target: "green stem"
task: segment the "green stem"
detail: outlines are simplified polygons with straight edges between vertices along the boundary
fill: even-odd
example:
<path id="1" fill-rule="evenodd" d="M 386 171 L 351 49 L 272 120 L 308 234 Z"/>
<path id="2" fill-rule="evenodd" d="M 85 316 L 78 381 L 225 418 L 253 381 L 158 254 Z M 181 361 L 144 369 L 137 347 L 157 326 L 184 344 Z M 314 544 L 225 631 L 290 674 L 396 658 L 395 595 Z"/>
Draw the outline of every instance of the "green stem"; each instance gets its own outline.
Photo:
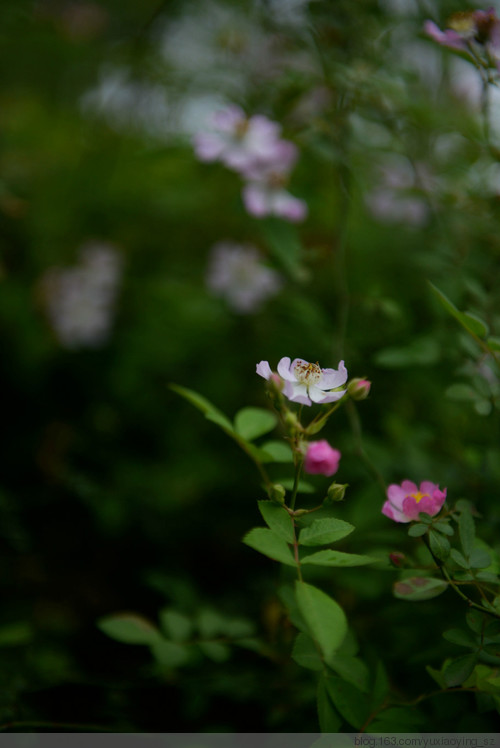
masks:
<path id="1" fill-rule="evenodd" d="M 290 509 L 294 512 L 298 489 L 303 463 L 303 458 L 296 457 L 295 472 L 294 482 L 291 499 L 290 500 Z"/>

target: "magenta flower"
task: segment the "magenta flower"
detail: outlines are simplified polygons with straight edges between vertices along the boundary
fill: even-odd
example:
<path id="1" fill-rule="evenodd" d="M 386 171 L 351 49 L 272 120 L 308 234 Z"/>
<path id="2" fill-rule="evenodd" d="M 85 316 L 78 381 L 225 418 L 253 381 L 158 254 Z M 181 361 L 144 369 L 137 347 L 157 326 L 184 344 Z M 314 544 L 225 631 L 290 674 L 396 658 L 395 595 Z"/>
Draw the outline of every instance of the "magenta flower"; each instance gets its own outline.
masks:
<path id="1" fill-rule="evenodd" d="M 321 474 L 327 476 L 331 476 L 337 472 L 341 455 L 340 451 L 331 447 L 325 439 L 320 441 L 310 442 L 307 449 L 304 462 L 304 467 L 305 471 L 311 474 Z"/>
<path id="2" fill-rule="evenodd" d="M 446 498 L 447 489 L 441 490 L 438 485 L 424 480 L 418 489 L 416 484 L 406 479 L 401 485 L 391 484 L 386 491 L 388 499 L 384 504 L 382 510 L 383 514 L 397 522 L 405 523 L 418 519 L 420 513 L 424 513 L 434 517 L 441 510 Z"/>
<path id="3" fill-rule="evenodd" d="M 466 42 L 459 32 L 452 29 L 447 29 L 443 32 L 432 20 L 427 20 L 424 24 L 424 31 L 429 37 L 442 46 L 461 51 L 467 51 L 467 46 Z"/>
<path id="4" fill-rule="evenodd" d="M 313 402 L 322 404 L 337 401 L 342 398 L 346 391 L 345 389 L 336 389 L 345 384 L 348 374 L 343 361 L 340 362 L 338 370 L 328 368 L 322 370 L 318 364 L 313 364 L 301 359 L 296 359 L 290 364 L 290 357 L 283 357 L 278 364 L 278 373 L 285 384 L 283 392 L 288 399 L 294 402 L 310 406 Z M 261 361 L 257 366 L 256 373 L 269 381 L 273 373 L 267 361 Z"/>
<path id="5" fill-rule="evenodd" d="M 299 222 L 305 219 L 308 211 L 306 203 L 302 200 L 293 196 L 287 191 L 277 184 L 262 182 L 253 182 L 246 185 L 243 190 L 243 201 L 247 212 L 255 217 L 260 218 L 270 215 L 275 215 L 291 222 Z"/>

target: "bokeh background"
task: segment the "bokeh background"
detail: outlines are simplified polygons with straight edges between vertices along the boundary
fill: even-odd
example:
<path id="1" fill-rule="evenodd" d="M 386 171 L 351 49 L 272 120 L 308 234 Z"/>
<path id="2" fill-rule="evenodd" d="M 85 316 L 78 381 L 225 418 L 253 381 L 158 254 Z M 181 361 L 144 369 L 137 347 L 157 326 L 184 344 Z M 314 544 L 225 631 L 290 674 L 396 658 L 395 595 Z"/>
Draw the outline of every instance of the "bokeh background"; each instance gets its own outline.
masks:
<path id="1" fill-rule="evenodd" d="M 0 729 L 316 732 L 315 675 L 290 660 L 294 631 L 278 593 L 283 571 L 240 542 L 245 532 L 260 521 L 255 501 L 264 497 L 257 472 L 237 446 L 167 386 L 173 382 L 203 393 L 229 416 L 245 405 L 267 406 L 263 380 L 255 375 L 256 362 L 290 356 L 335 366 L 344 358 L 350 374 L 372 380 L 371 396 L 357 408 L 358 421 L 341 410 L 324 435 L 343 455 L 337 480 L 350 485 L 338 516 L 357 525 L 348 549 L 410 552 L 415 542 L 380 513 L 385 491 L 360 456 L 360 424 L 364 449 L 385 483 L 430 480 L 448 487 L 449 497 L 471 499 L 483 517 L 481 536 L 494 546 L 499 533 L 498 373 L 478 344 L 448 316 L 429 287 L 430 280 L 460 308 L 477 314 L 500 336 L 498 296 L 500 152 L 497 99 L 493 85 L 486 132 L 480 78 L 473 66 L 437 46 L 421 32 L 427 17 L 442 25 L 450 14 L 470 7 L 456 0 L 435 4 L 408 0 L 258 0 L 224 2 L 137 0 L 3 0 L 0 10 L 0 314 L 3 441 L 0 498 Z M 366 657 L 383 659 L 393 691 L 406 702 L 437 689 L 425 669 L 458 652 L 440 636 L 444 626 L 462 623 L 464 610 L 451 594 L 416 605 L 392 598 L 396 570 L 364 569 L 316 572 L 317 578 L 343 605 Z M 308 218 L 294 225 L 276 217 L 258 219 L 245 212 L 239 178 L 220 164 L 199 162 L 191 143 L 211 112 L 230 103 L 278 122 L 300 151 L 290 190 L 308 204 Z M 214 291 L 207 281 L 214 246 L 222 242 L 256 247 L 261 265 L 280 273 L 279 289 L 241 311 L 228 290 Z M 190 656 L 114 641 L 98 622 L 122 611 L 194 636 Z M 496 711 L 481 713 L 471 693 L 425 699 L 420 706 L 422 722 L 433 730 L 496 731 Z M 276 480 L 288 474 L 284 464 L 275 468 Z M 324 491 L 326 478 L 311 482 Z"/>

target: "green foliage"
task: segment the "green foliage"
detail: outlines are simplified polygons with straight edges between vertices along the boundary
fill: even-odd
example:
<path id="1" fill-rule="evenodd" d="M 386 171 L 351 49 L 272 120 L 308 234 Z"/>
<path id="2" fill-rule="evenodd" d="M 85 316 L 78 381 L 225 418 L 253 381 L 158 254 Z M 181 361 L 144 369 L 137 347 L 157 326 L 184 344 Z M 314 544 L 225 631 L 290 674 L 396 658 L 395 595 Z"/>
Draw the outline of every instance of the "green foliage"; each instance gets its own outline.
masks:
<path id="1" fill-rule="evenodd" d="M 299 542 L 301 545 L 308 546 L 327 545 L 343 538 L 350 534 L 354 530 L 354 526 L 344 521 L 333 518 L 321 518 L 313 521 L 311 525 L 305 528 L 300 531 Z"/>
<path id="2" fill-rule="evenodd" d="M 312 637 L 318 644 L 325 658 L 331 657 L 341 644 L 347 632 L 347 623 L 343 610 L 334 600 L 321 590 L 308 583 L 297 581 L 295 589 L 296 599 L 299 610 L 308 626 Z"/>
<path id="3" fill-rule="evenodd" d="M 265 528 L 254 528 L 244 536 L 243 541 L 248 546 L 270 558 L 290 566 L 295 566 L 296 562 L 289 546 L 285 540 L 281 536 L 274 533 L 271 529 Z"/>

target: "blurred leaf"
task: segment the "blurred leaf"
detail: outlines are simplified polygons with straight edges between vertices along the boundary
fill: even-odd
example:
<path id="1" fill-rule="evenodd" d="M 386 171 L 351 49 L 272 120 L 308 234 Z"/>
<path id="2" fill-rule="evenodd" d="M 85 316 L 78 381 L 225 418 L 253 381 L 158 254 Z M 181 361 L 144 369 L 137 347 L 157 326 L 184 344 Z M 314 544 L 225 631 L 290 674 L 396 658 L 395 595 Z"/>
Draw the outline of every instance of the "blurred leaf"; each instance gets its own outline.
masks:
<path id="1" fill-rule="evenodd" d="M 453 660 L 446 666 L 443 672 L 443 677 L 448 687 L 452 687 L 460 685 L 472 674 L 478 657 L 474 654 L 467 654 Z"/>
<path id="2" fill-rule="evenodd" d="M 289 223 L 276 218 L 267 218 L 261 222 L 260 226 L 262 234 L 274 258 L 287 274 L 297 280 L 302 280 L 304 272 L 301 265 L 302 246 L 297 228 L 293 226 Z"/>
<path id="3" fill-rule="evenodd" d="M 254 528 L 245 535 L 242 542 L 255 550 L 272 559 L 291 566 L 296 566 L 296 562 L 290 549 L 285 540 L 281 537 L 277 535 L 271 530 L 267 528 Z"/>
<path id="4" fill-rule="evenodd" d="M 445 561 L 449 557 L 451 548 L 449 541 L 439 533 L 432 529 L 429 533 L 429 542 L 431 550 L 435 557 L 441 561 Z"/>
<path id="5" fill-rule="evenodd" d="M 410 601 L 420 601 L 433 598 L 441 594 L 447 589 L 448 585 L 445 580 L 428 577 L 412 577 L 395 583 L 394 588 L 394 594 L 397 598 Z"/>
<path id="6" fill-rule="evenodd" d="M 223 644 L 216 642 L 199 642 L 198 645 L 201 651 L 209 658 L 215 662 L 219 663 L 224 662 L 230 657 L 231 651 L 229 647 Z"/>
<path id="7" fill-rule="evenodd" d="M 18 622 L 4 625 L 0 627 L 0 647 L 9 647 L 25 645 L 33 639 L 33 631 L 31 627 L 27 622 L 21 621 Z"/>
<path id="8" fill-rule="evenodd" d="M 311 525 L 302 529 L 299 536 L 299 544 L 306 546 L 313 546 L 330 544 L 347 536 L 355 529 L 353 525 L 345 521 L 333 518 L 315 519 Z"/>
<path id="9" fill-rule="evenodd" d="M 500 338 L 496 337 L 489 337 L 486 342 L 487 342 L 488 348 L 492 351 L 496 352 L 500 352 Z"/>
<path id="10" fill-rule="evenodd" d="M 191 657 L 190 651 L 187 647 L 175 642 L 165 640 L 161 640 L 151 646 L 151 652 L 156 661 L 162 665 L 169 667 L 175 668 L 183 665 L 190 661 Z"/>
<path id="11" fill-rule="evenodd" d="M 357 688 L 364 693 L 368 691 L 369 687 L 369 671 L 367 666 L 362 660 L 357 657 L 344 655 L 337 653 L 328 659 L 327 664 L 343 679 Z"/>
<path id="12" fill-rule="evenodd" d="M 423 718 L 419 712 L 415 707 L 389 707 L 377 715 L 374 720 L 369 724 L 369 733 L 410 733 L 417 732 L 424 722 Z"/>
<path id="13" fill-rule="evenodd" d="M 159 618 L 162 629 L 169 638 L 176 642 L 182 642 L 188 640 L 191 635 L 193 627 L 191 620 L 189 618 L 175 610 L 169 608 L 165 608 L 159 612 Z"/>
<path id="14" fill-rule="evenodd" d="M 317 706 L 319 723 L 320 729 L 322 733 L 337 733 L 341 726 L 343 721 L 334 706 L 329 695 L 326 685 L 326 676 L 322 673 L 318 681 L 317 696 Z"/>
<path id="15" fill-rule="evenodd" d="M 325 682 L 328 693 L 332 701 L 336 708 L 346 721 L 355 728 L 359 729 L 364 725 L 369 715 L 368 701 L 362 692 L 356 687 L 339 677 L 331 676 L 327 676 Z"/>
<path id="16" fill-rule="evenodd" d="M 304 633 L 300 632 L 297 636 L 295 640 L 291 655 L 295 662 L 303 667 L 311 670 L 322 671 L 324 668 L 323 662 L 314 641 Z"/>
<path id="17" fill-rule="evenodd" d="M 237 433 L 245 439 L 250 441 L 274 429 L 278 422 L 277 416 L 270 411 L 261 408 L 251 407 L 245 407 L 236 414 L 234 422 L 234 426 Z"/>
<path id="18" fill-rule="evenodd" d="M 210 420 L 219 425 L 230 434 L 234 432 L 233 426 L 228 418 L 205 397 L 194 391 L 176 384 L 169 384 L 170 388 L 197 408 Z"/>
<path id="19" fill-rule="evenodd" d="M 293 543 L 294 539 L 293 520 L 289 513 L 281 506 L 272 501 L 267 501 L 263 500 L 258 502 L 258 506 L 261 513 L 268 526 L 274 533 L 282 538 L 288 543 Z"/>
<path id="20" fill-rule="evenodd" d="M 347 631 L 347 622 L 343 610 L 336 602 L 320 589 L 303 582 L 297 581 L 295 587 L 296 598 L 299 610 L 307 624 L 313 637 L 317 642 L 326 658 L 330 658 L 342 643 Z"/>
<path id="21" fill-rule="evenodd" d="M 460 566 L 465 569 L 469 569 L 469 563 L 459 551 L 453 548 L 452 548 L 450 552 L 451 558 Z"/>
<path id="22" fill-rule="evenodd" d="M 98 628 L 109 637 L 117 641 L 129 644 L 148 645 L 152 645 L 164 640 L 159 631 L 150 621 L 135 614 L 124 613 L 122 614 L 115 614 L 101 618 L 97 622 Z"/>
<path id="23" fill-rule="evenodd" d="M 381 660 L 378 660 L 375 668 L 375 675 L 371 695 L 371 704 L 374 709 L 385 701 L 390 689 L 387 673 Z"/>
<path id="24" fill-rule="evenodd" d="M 459 535 L 463 551 L 465 557 L 469 558 L 474 546 L 475 538 L 475 526 L 473 517 L 469 512 L 463 511 L 460 516 L 459 521 Z"/>
<path id="25" fill-rule="evenodd" d="M 293 462 L 293 454 L 289 446 L 285 441 L 271 440 L 261 445 L 261 450 L 269 455 L 271 459 L 264 459 L 263 461 L 267 462 L 269 461 L 283 463 L 289 463 Z"/>
<path id="26" fill-rule="evenodd" d="M 446 389 L 445 394 L 448 398 L 456 401 L 473 402 L 477 399 L 477 392 L 472 386 L 462 383 L 455 383 Z"/>
<path id="27" fill-rule="evenodd" d="M 377 365 L 386 368 L 404 368 L 414 366 L 430 366 L 440 359 L 441 350 L 436 340 L 429 337 L 424 337 L 415 340 L 407 346 L 403 347 L 391 347 L 380 350 L 376 355 L 374 360 Z"/>
<path id="28" fill-rule="evenodd" d="M 459 629 L 449 629 L 443 633 L 443 637 L 448 641 L 457 645 L 466 647 L 471 648 L 471 647 L 476 648 L 478 646 L 475 638 L 467 631 Z"/>
<path id="29" fill-rule="evenodd" d="M 488 567 L 491 563 L 491 559 L 489 554 L 484 550 L 480 548 L 474 548 L 470 554 L 469 559 L 471 568 L 476 568 L 483 569 Z"/>
<path id="30" fill-rule="evenodd" d="M 427 532 L 428 528 L 427 524 L 415 523 L 410 526 L 408 530 L 408 535 L 411 537 L 419 537 L 423 535 Z"/>
<path id="31" fill-rule="evenodd" d="M 374 563 L 377 559 L 368 556 L 331 550 L 327 549 L 316 552 L 301 558 L 301 564 L 305 565 L 307 564 L 340 567 L 351 567 L 364 565 Z"/>
<path id="32" fill-rule="evenodd" d="M 310 483 L 306 481 L 300 480 L 298 487 L 298 493 L 315 493 L 316 491 L 315 487 Z M 293 490 L 294 480 L 286 478 L 284 479 L 277 479 L 276 482 L 281 484 L 285 489 L 289 491 Z"/>
<path id="33" fill-rule="evenodd" d="M 446 297 L 444 293 L 431 283 L 429 282 L 430 287 L 435 295 L 439 300 L 444 308 L 469 332 L 473 335 L 480 338 L 485 338 L 488 334 L 488 327 L 485 322 L 475 315 L 467 312 L 463 313 L 459 311 L 451 301 Z"/>

